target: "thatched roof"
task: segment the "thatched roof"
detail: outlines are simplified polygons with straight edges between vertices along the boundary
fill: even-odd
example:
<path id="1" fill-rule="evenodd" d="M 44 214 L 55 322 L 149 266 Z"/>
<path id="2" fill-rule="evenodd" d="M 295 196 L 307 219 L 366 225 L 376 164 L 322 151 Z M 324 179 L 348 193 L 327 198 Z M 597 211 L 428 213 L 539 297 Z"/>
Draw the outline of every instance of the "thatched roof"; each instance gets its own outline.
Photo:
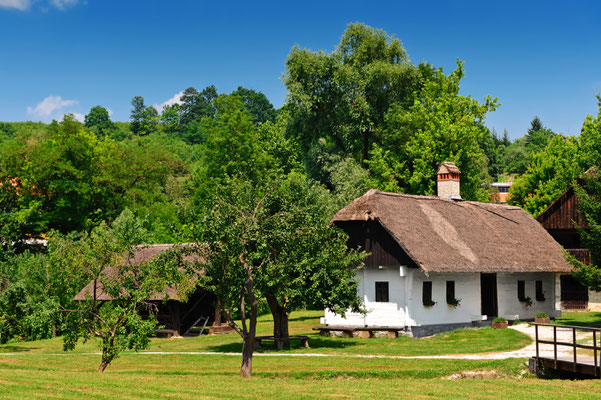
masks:
<path id="1" fill-rule="evenodd" d="M 427 272 L 569 272 L 571 268 L 564 258 L 561 247 L 536 220 L 519 207 L 496 204 L 452 200 L 429 196 L 414 196 L 370 190 L 366 194 L 354 200 L 334 216 L 332 222 L 342 227 L 346 221 L 378 221 L 417 265 Z"/>
<path id="2" fill-rule="evenodd" d="M 161 253 L 173 248 L 176 244 L 156 244 L 152 245 L 139 246 L 133 254 L 133 260 L 128 261 L 136 264 L 147 262 L 153 259 Z M 84 301 L 88 296 L 93 298 L 94 292 L 94 287 L 96 287 L 96 299 L 102 301 L 114 299 L 104 292 L 104 287 L 100 281 L 91 280 L 74 298 L 75 301 Z M 164 291 L 153 296 L 147 300 L 156 301 L 164 300 L 166 297 L 171 300 L 179 300 L 177 288 L 166 286 Z M 188 262 L 197 261 L 203 261 L 200 257 L 196 255 L 184 256 L 184 261 Z M 114 268 L 107 268 L 102 273 L 108 276 L 114 275 L 116 272 Z M 182 246 L 189 246 L 192 244 L 183 244 Z"/>

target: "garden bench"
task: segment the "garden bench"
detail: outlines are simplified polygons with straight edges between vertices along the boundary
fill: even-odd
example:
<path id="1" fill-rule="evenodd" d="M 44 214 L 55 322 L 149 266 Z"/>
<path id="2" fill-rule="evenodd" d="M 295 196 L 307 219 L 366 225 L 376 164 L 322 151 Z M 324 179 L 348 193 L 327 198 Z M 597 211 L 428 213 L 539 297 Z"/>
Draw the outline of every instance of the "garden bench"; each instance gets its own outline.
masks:
<path id="1" fill-rule="evenodd" d="M 356 337 L 368 338 L 373 336 L 375 332 L 387 332 L 387 337 L 399 337 L 399 332 L 403 332 L 405 331 L 404 327 L 396 326 L 368 327 L 362 326 L 316 326 L 311 329 L 318 331 L 321 336 L 329 336 L 333 332 L 341 332 L 341 336 L 349 338 Z"/>
<path id="2" fill-rule="evenodd" d="M 273 341 L 278 348 L 283 348 L 284 343 L 285 339 L 283 338 L 276 338 L 273 336 L 256 336 L 255 339 L 255 344 L 254 346 L 255 350 L 260 348 L 262 342 L 267 341 Z M 303 347 L 309 348 L 309 336 L 290 336 L 288 341 L 298 340 Z"/>

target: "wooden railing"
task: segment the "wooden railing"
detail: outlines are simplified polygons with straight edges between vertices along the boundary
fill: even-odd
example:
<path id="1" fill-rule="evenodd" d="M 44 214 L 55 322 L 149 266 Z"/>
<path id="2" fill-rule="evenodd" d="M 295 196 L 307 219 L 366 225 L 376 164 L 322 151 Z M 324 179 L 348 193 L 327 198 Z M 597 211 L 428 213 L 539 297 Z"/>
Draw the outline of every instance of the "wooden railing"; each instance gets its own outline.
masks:
<path id="1" fill-rule="evenodd" d="M 576 371 L 576 364 L 578 363 L 577 354 L 577 350 L 578 348 L 582 349 L 593 350 L 593 362 L 597 376 L 599 376 L 600 371 L 601 359 L 599 358 L 601 355 L 601 328 L 575 326 L 567 325 L 559 325 L 539 323 L 532 323 L 535 327 L 536 355 L 537 360 L 541 358 L 539 352 L 539 344 L 548 344 L 553 345 L 555 367 L 557 368 L 558 357 L 557 354 L 557 347 L 560 346 L 568 347 L 572 348 L 573 354 L 573 370 Z M 593 344 L 591 345 L 577 343 L 576 331 L 585 331 L 592 332 L 593 338 Z M 564 329 L 572 329 L 572 341 L 570 342 L 557 341 L 557 328 Z M 553 340 L 544 340 L 539 338 L 539 326 L 549 327 L 553 327 Z M 563 362 L 567 360 L 559 360 Z"/>
<path id="2" fill-rule="evenodd" d="M 590 251 L 587 249 L 567 249 L 568 252 L 576 259 L 584 264 L 589 265 L 591 264 L 591 258 Z"/>

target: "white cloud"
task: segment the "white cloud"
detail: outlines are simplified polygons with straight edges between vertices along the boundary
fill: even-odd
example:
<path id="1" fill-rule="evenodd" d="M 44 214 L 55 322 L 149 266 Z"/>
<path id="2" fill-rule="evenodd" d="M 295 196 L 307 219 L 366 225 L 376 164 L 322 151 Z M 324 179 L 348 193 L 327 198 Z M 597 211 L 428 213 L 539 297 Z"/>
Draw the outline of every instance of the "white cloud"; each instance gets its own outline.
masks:
<path id="1" fill-rule="evenodd" d="M 153 106 L 159 113 L 163 111 L 164 107 L 169 106 L 175 104 L 182 104 L 181 97 L 183 95 L 183 91 L 177 93 L 171 98 L 159 105 L 155 104 L 153 104 Z"/>
<path id="2" fill-rule="evenodd" d="M 65 113 L 60 111 L 66 107 L 67 107 L 79 104 L 78 100 L 63 100 L 61 96 L 48 96 L 38 104 L 35 108 L 28 106 L 27 111 L 29 114 L 42 120 L 47 121 L 51 119 L 56 119 Z"/>
<path id="3" fill-rule="evenodd" d="M 0 8 L 12 8 L 23 11 L 29 9 L 31 2 L 30 0 L 0 0 Z"/>
<path id="4" fill-rule="evenodd" d="M 57 8 L 61 10 L 63 10 L 68 7 L 76 5 L 78 2 L 78 0 L 51 0 L 51 4 L 55 6 Z"/>
<path id="5" fill-rule="evenodd" d="M 36 4 L 42 12 L 48 12 L 48 6 L 53 6 L 60 10 L 65 10 L 70 7 L 77 5 L 81 0 L 0 0 L 0 8 L 5 8 L 14 9 L 22 11 L 26 11 L 31 8 L 32 4 Z M 86 0 L 82 3 L 86 4 Z"/>

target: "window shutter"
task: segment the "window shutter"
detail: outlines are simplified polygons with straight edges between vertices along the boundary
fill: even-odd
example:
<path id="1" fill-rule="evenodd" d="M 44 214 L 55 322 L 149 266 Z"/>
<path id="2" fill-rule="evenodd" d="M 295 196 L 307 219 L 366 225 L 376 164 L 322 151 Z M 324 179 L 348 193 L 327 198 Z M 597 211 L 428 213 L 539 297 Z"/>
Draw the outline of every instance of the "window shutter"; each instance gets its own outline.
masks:
<path id="1" fill-rule="evenodd" d="M 525 281 L 521 280 L 519 280 L 517 281 L 518 285 L 518 299 L 521 301 L 525 300 L 526 297 L 525 292 Z"/>
<path id="2" fill-rule="evenodd" d="M 453 304 L 455 300 L 455 281 L 446 281 L 446 298 L 447 304 Z"/>
<path id="3" fill-rule="evenodd" d="M 539 301 L 544 301 L 545 299 L 543 287 L 543 281 L 541 280 L 537 280 L 536 283 L 536 300 Z"/>
<path id="4" fill-rule="evenodd" d="M 433 305 L 432 296 L 432 282 L 430 281 L 425 281 L 423 282 L 423 286 L 422 297 L 423 305 L 429 306 Z"/>

